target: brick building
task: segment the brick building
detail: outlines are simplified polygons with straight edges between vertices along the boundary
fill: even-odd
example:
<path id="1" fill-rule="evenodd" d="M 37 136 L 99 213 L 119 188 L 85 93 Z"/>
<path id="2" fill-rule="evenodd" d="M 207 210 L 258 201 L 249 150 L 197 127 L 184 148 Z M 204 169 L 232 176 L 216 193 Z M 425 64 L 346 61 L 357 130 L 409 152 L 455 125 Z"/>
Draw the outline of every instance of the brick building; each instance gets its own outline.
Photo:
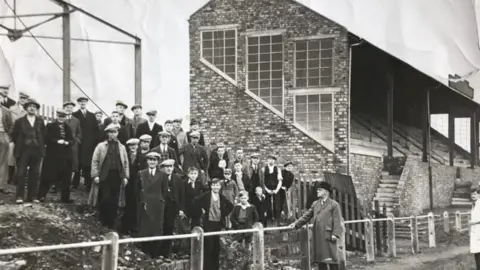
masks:
<path id="1" fill-rule="evenodd" d="M 258 150 L 264 158 L 267 153 L 274 153 L 284 160 L 289 159 L 296 161 L 300 172 L 323 171 L 346 173 L 348 169 L 349 87 L 349 46 L 346 29 L 321 15 L 292 0 L 212 0 L 190 16 L 190 117 L 202 120 L 208 145 L 222 142 L 231 148 L 242 147 L 248 153 Z"/>

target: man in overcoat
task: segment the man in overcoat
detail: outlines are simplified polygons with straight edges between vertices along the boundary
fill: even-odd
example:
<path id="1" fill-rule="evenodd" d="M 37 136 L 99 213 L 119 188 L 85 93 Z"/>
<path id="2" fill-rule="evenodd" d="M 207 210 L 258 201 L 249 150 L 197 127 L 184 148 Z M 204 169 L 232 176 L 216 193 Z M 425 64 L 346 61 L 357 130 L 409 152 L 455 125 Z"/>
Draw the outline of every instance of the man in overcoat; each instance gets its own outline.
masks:
<path id="1" fill-rule="evenodd" d="M 202 146 L 205 146 L 205 141 L 203 133 L 200 130 L 200 124 L 197 120 L 193 119 L 192 119 L 190 123 L 190 131 L 186 132 L 188 143 L 192 142 L 191 141 L 190 134 L 195 131 L 198 131 L 200 134 L 200 136 L 198 144 Z"/>
<path id="2" fill-rule="evenodd" d="M 79 105 L 80 109 L 73 113 L 72 115 L 79 120 L 81 129 L 82 138 L 79 147 L 78 157 L 79 161 L 80 169 L 79 171 L 76 172 L 74 176 L 72 185 L 74 188 L 78 188 L 80 181 L 80 171 L 83 175 L 84 179 L 84 185 L 88 192 L 89 191 L 92 183 L 92 180 L 90 175 L 91 167 L 91 161 L 93 154 L 93 152 L 98 142 L 99 133 L 99 127 L 95 115 L 91 112 L 87 110 L 87 104 L 89 100 L 85 97 L 80 97 L 76 100 Z"/>
<path id="3" fill-rule="evenodd" d="M 33 99 L 31 99 L 24 104 L 24 107 L 27 112 L 25 116 L 18 119 L 14 124 L 12 135 L 12 139 L 15 145 L 14 151 L 14 155 L 16 159 L 17 168 L 16 179 L 17 184 L 16 203 L 21 204 L 24 200 L 26 169 L 29 168 L 28 181 L 28 191 L 26 201 L 38 202 L 37 198 L 37 190 L 39 178 L 41 161 L 45 154 L 45 123 L 43 119 L 36 115 L 40 105 Z"/>
<path id="4" fill-rule="evenodd" d="M 132 121 L 132 120 L 124 115 L 125 111 L 128 107 L 125 102 L 120 101 L 116 101 L 116 108 L 115 112 L 117 113 L 118 123 L 121 125 L 122 129 L 119 135 L 119 139 L 121 143 L 125 145 L 126 141 L 135 136 Z M 105 127 L 112 123 L 116 123 L 116 122 L 113 118 L 113 114 L 112 112 L 112 116 L 105 119 L 104 121 L 104 125 Z"/>
<path id="5" fill-rule="evenodd" d="M 197 167 L 200 171 L 200 179 L 202 183 L 204 183 L 205 173 L 208 168 L 208 156 L 206 151 L 204 147 L 199 145 L 200 133 L 201 132 L 195 131 L 190 134 L 191 138 L 191 142 L 187 144 L 184 148 L 184 154 L 183 171 L 188 172 L 189 167 Z"/>
<path id="6" fill-rule="evenodd" d="M 147 121 L 142 115 L 142 106 L 138 104 L 137 104 L 133 106 L 132 107 L 131 109 L 134 115 L 134 116 L 132 120 L 133 134 L 135 137 L 139 124 L 143 123 Z"/>
<path id="7" fill-rule="evenodd" d="M 260 162 L 260 154 L 258 153 L 254 153 L 250 155 L 250 163 L 247 167 L 246 169 L 246 173 L 250 180 L 252 184 L 254 191 L 256 187 L 261 187 L 263 191 L 264 181 L 264 173 L 262 173 L 262 166 Z M 250 198 L 252 198 L 254 194 L 252 192 Z"/>
<path id="8" fill-rule="evenodd" d="M 170 134 L 165 131 L 163 131 L 159 133 L 160 141 L 160 145 L 150 150 L 153 152 L 156 152 L 160 154 L 160 159 L 161 163 L 167 159 L 171 159 L 175 161 L 175 165 L 174 165 L 180 172 L 179 160 L 177 155 L 174 149 L 169 146 L 168 142 L 170 138 Z"/>
<path id="9" fill-rule="evenodd" d="M 70 101 L 63 104 L 63 108 L 66 114 L 67 114 L 66 118 L 65 123 L 70 126 L 74 139 L 75 143 L 71 146 L 72 154 L 72 178 L 74 173 L 79 173 L 79 146 L 82 142 L 82 131 L 79 119 L 78 119 L 72 115 L 75 103 Z"/>
<path id="10" fill-rule="evenodd" d="M 19 118 L 20 118 L 26 115 L 26 112 L 24 108 L 24 104 L 28 101 L 29 97 L 28 95 L 23 92 L 19 92 L 19 98 L 18 103 L 9 108 L 12 114 L 12 119 L 13 123 Z M 10 142 L 9 151 L 9 157 L 8 161 L 9 171 L 9 183 L 13 183 L 15 179 L 14 174 L 15 176 L 16 161 L 15 163 L 14 152 L 14 145 L 13 141 Z"/>
<path id="11" fill-rule="evenodd" d="M 61 201 L 65 203 L 70 203 L 70 201 L 71 166 L 72 159 L 71 146 L 75 143 L 71 129 L 65 122 L 66 114 L 63 110 L 60 109 L 56 111 L 57 117 L 56 121 L 47 124 L 46 129 L 45 141 L 46 145 L 46 152 L 42 167 L 41 178 L 38 195 L 38 199 L 40 202 L 44 202 L 47 194 L 53 184 L 58 182 L 61 192 Z"/>
<path id="12" fill-rule="evenodd" d="M 165 129 L 166 132 L 170 134 L 170 139 L 169 137 L 168 145 L 175 150 L 178 160 L 180 163 L 180 158 L 179 144 L 177 138 L 173 133 L 173 122 L 170 120 L 166 120 L 164 125 Z"/>
<path id="13" fill-rule="evenodd" d="M 228 154 L 225 147 L 223 143 L 219 143 L 217 148 L 213 150 L 210 154 L 208 172 L 210 179 L 215 178 L 223 178 L 223 170 L 220 169 L 218 165 L 220 160 L 225 160 L 227 165 L 229 164 Z"/>
<path id="14" fill-rule="evenodd" d="M 7 95 L 9 95 L 10 86 L 5 85 L 1 85 L 0 88 L 0 105 L 5 107 L 8 109 L 9 109 L 17 103 Z"/>
<path id="15" fill-rule="evenodd" d="M 10 143 L 12 139 L 12 131 L 14 123 L 13 121 L 11 112 L 4 106 L 0 106 L 0 193 L 7 193 L 6 189 L 9 177 L 8 156 L 9 158 Z"/>
<path id="16" fill-rule="evenodd" d="M 157 124 L 155 120 L 156 120 L 157 111 L 155 110 L 151 110 L 146 113 L 148 119 L 149 120 L 139 124 L 136 133 L 136 137 L 139 138 L 143 135 L 145 135 L 145 134 L 149 135 L 153 138 L 152 139 L 150 143 L 150 149 L 152 149 L 157 146 L 159 145 L 158 133 L 163 131 L 163 127 L 159 124 Z"/>
<path id="17" fill-rule="evenodd" d="M 324 270 L 329 269 L 334 270 L 338 270 L 338 264 L 337 245 L 342 233 L 341 212 L 339 204 L 335 201 L 330 199 L 331 185 L 324 181 L 314 183 L 314 188 L 317 192 L 318 200 L 315 201 L 307 212 L 299 219 L 288 227 L 297 229 L 309 223 L 312 218 L 314 219 L 312 233 L 313 231 L 313 251 L 312 262 L 317 264 L 319 270 Z"/>

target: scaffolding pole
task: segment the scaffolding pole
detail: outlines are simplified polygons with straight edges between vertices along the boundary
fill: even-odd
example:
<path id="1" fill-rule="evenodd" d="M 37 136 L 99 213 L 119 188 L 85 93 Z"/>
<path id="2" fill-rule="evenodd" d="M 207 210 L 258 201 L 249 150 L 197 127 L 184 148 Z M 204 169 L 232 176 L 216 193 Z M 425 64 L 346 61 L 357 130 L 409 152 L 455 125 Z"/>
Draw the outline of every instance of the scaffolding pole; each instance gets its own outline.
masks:
<path id="1" fill-rule="evenodd" d="M 63 103 L 67 102 L 71 100 L 71 41 L 71 33 L 70 18 L 69 7 L 65 5 L 63 8 L 64 9 L 64 13 L 62 17 L 63 41 Z"/>

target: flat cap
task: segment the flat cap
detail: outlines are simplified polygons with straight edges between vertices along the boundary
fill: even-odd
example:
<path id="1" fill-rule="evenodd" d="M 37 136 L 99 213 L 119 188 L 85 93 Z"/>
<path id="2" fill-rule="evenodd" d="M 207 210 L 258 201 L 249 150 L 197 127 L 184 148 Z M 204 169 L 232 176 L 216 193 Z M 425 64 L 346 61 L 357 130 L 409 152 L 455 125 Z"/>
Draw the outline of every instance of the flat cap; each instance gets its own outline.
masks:
<path id="1" fill-rule="evenodd" d="M 161 155 L 159 153 L 155 152 L 150 152 L 146 154 L 146 158 L 155 159 L 159 160 L 161 157 Z"/>
<path id="2" fill-rule="evenodd" d="M 23 105 L 24 109 L 27 109 L 30 105 L 34 105 L 38 110 L 40 108 L 40 104 L 34 99 L 33 98 L 29 98 L 27 102 Z"/>
<path id="3" fill-rule="evenodd" d="M 183 119 L 181 118 L 177 118 L 173 120 L 173 123 L 182 123 Z"/>
<path id="4" fill-rule="evenodd" d="M 132 138 L 130 139 L 125 143 L 128 145 L 138 145 L 140 141 L 140 140 L 136 138 Z"/>
<path id="5" fill-rule="evenodd" d="M 170 137 L 172 135 L 166 131 L 161 131 L 157 134 L 160 136 L 166 136 Z"/>
<path id="6" fill-rule="evenodd" d="M 271 154 L 267 156 L 267 159 L 270 159 L 277 160 L 276 156 L 275 156 Z"/>
<path id="7" fill-rule="evenodd" d="M 170 120 L 166 120 L 165 122 L 165 126 L 167 124 L 171 124 L 174 123 Z"/>
<path id="8" fill-rule="evenodd" d="M 200 133 L 199 131 L 194 131 L 190 133 L 190 137 L 195 137 L 199 138 L 201 134 Z"/>
<path id="9" fill-rule="evenodd" d="M 0 85 L 0 89 L 9 89 L 10 87 L 10 85 Z"/>
<path id="10" fill-rule="evenodd" d="M 173 166 L 175 164 L 175 160 L 171 159 L 168 159 L 164 161 L 161 163 L 161 166 Z"/>
<path id="11" fill-rule="evenodd" d="M 145 141 L 150 142 L 152 140 L 152 136 L 151 136 L 147 134 L 143 134 L 145 135 L 141 135 L 139 138 L 140 141 Z"/>
<path id="12" fill-rule="evenodd" d="M 111 123 L 111 124 L 108 125 L 105 129 L 106 132 L 111 131 L 117 131 L 120 127 L 120 125 Z"/>
<path id="13" fill-rule="evenodd" d="M 19 92 L 19 98 L 27 98 L 28 100 L 29 96 L 29 95 L 23 92 Z"/>
<path id="14" fill-rule="evenodd" d="M 193 119 L 190 121 L 190 125 L 198 125 L 199 123 L 197 120 Z"/>
<path id="15" fill-rule="evenodd" d="M 63 107 L 70 106 L 70 105 L 74 107 L 75 107 L 75 103 L 71 101 L 68 101 L 64 103 L 63 106 Z"/>
<path id="16" fill-rule="evenodd" d="M 156 116 L 157 114 L 157 110 L 150 110 L 146 112 L 146 115 L 151 115 Z"/>
<path id="17" fill-rule="evenodd" d="M 85 101 L 89 101 L 90 100 L 86 97 L 79 97 L 78 99 L 77 97 L 77 102 Z"/>
<path id="18" fill-rule="evenodd" d="M 295 164 L 291 161 L 287 161 L 284 165 L 284 167 L 288 167 L 286 166 L 291 165 L 293 166 Z"/>
<path id="19" fill-rule="evenodd" d="M 100 115 L 98 114 L 103 115 L 103 112 L 99 110 L 95 112 L 95 115 Z"/>
<path id="20" fill-rule="evenodd" d="M 116 106 L 123 106 L 126 110 L 128 107 L 128 106 L 125 102 L 121 101 L 117 101 L 116 104 Z"/>
<path id="21" fill-rule="evenodd" d="M 130 108 L 132 109 L 130 110 L 134 111 L 136 109 L 143 109 L 143 107 L 141 105 L 137 104 L 136 104 Z"/>
<path id="22" fill-rule="evenodd" d="M 249 156 L 252 158 L 256 158 L 260 157 L 260 154 L 258 153 L 253 153 Z"/>
<path id="23" fill-rule="evenodd" d="M 56 115 L 59 117 L 64 117 L 66 116 L 66 112 L 62 109 L 57 109 L 56 111 Z"/>
<path id="24" fill-rule="evenodd" d="M 225 168 L 224 170 L 224 174 L 227 173 L 231 174 L 232 172 L 233 171 L 229 168 Z"/>
<path id="25" fill-rule="evenodd" d="M 331 184 L 325 181 L 317 181 L 316 183 L 315 181 L 314 188 L 312 189 L 316 190 L 321 189 L 327 190 L 325 191 L 331 192 L 332 189 Z"/>

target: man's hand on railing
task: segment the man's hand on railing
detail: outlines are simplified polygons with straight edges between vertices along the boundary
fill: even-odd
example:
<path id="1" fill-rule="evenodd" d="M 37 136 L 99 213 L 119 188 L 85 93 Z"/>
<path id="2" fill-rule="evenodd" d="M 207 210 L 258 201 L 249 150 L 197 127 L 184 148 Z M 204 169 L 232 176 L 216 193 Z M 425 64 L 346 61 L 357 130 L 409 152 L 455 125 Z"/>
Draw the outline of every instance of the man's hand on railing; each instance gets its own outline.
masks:
<path id="1" fill-rule="evenodd" d="M 290 230 L 294 230 L 295 228 L 295 223 L 290 223 L 292 224 L 288 225 L 288 229 Z"/>

